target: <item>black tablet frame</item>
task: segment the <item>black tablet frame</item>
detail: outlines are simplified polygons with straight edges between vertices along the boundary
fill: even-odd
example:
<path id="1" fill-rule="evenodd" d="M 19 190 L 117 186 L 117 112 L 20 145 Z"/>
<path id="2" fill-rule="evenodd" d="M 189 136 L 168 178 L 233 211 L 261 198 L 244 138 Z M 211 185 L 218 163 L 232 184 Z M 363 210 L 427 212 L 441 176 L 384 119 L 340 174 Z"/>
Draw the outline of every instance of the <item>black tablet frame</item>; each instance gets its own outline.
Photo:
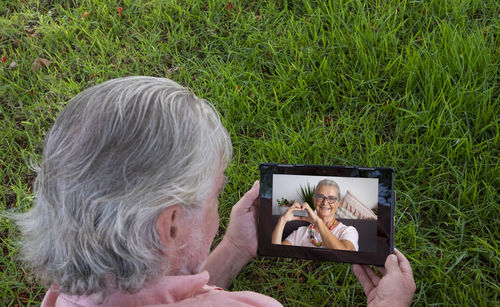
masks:
<path id="1" fill-rule="evenodd" d="M 258 252 L 259 256 L 296 258 L 375 265 L 383 266 L 388 255 L 394 252 L 394 219 L 395 205 L 394 176 L 395 172 L 394 168 L 380 167 L 333 166 L 317 165 L 294 165 L 271 163 L 264 163 L 259 166 L 260 172 L 260 196 L 258 238 Z M 348 251 L 308 247 L 292 246 L 272 244 L 271 237 L 274 226 L 272 220 L 272 200 L 273 178 L 274 174 L 293 175 L 309 175 L 307 176 L 374 178 L 378 179 L 377 239 L 375 252 Z"/>

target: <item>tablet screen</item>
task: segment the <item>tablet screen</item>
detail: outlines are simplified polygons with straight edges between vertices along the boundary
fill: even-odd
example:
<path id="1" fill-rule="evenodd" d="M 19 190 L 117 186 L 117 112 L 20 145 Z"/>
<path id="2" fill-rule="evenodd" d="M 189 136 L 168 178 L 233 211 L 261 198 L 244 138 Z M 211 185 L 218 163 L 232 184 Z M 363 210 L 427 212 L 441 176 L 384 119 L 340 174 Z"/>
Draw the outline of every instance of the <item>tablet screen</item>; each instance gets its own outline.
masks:
<path id="1" fill-rule="evenodd" d="M 265 164 L 260 164 L 261 180 L 259 222 L 259 256 L 287 257 L 366 264 L 383 265 L 387 256 L 393 252 L 394 193 L 393 188 L 394 172 L 393 168 L 369 168 L 338 166 Z"/>

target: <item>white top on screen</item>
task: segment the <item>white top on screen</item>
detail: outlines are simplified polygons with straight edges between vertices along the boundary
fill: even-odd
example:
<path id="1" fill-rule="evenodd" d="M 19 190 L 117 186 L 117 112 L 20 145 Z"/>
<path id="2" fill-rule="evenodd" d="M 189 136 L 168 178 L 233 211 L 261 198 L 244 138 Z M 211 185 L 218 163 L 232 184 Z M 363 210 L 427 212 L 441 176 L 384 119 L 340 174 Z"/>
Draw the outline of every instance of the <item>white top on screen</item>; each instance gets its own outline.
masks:
<path id="1" fill-rule="evenodd" d="M 331 231 L 334 236 L 340 240 L 347 240 L 351 242 L 354 246 L 356 251 L 360 250 L 358 244 L 359 235 L 357 231 L 354 227 L 345 225 L 340 223 Z M 290 234 L 285 240 L 289 241 L 293 245 L 297 246 L 312 247 L 318 247 L 313 244 L 310 235 L 309 226 L 302 226 L 297 229 Z"/>

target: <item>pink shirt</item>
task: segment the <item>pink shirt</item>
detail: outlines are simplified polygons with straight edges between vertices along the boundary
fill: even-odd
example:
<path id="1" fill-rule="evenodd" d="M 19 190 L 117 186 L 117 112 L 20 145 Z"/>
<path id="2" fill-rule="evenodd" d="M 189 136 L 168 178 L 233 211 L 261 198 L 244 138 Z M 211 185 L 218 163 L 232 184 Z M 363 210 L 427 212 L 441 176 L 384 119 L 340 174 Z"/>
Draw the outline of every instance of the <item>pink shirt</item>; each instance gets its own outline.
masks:
<path id="1" fill-rule="evenodd" d="M 122 292 L 117 290 L 109 296 L 104 303 L 99 305 L 98 295 L 84 296 L 73 296 L 57 292 L 57 286 L 53 285 L 47 293 L 42 303 L 41 307 L 94 306 L 206 306 L 282 306 L 279 302 L 270 297 L 250 291 L 230 292 L 214 286 L 208 286 L 209 275 L 206 270 L 198 274 L 181 276 L 165 276 L 153 285 L 142 289 L 138 292 L 133 294 Z"/>
<path id="2" fill-rule="evenodd" d="M 354 246 L 357 252 L 359 248 L 358 245 L 358 241 L 359 235 L 356 229 L 352 226 L 348 226 L 340 222 L 331 232 L 334 236 L 340 240 L 349 240 Z M 314 247 L 318 247 L 313 244 L 310 235 L 309 226 L 302 226 L 297 229 L 290 234 L 285 240 L 289 241 L 293 245 L 297 246 Z M 322 241 L 321 237 L 317 231 L 315 237 L 316 241 L 320 242 Z M 321 246 L 322 248 L 325 246 Z"/>

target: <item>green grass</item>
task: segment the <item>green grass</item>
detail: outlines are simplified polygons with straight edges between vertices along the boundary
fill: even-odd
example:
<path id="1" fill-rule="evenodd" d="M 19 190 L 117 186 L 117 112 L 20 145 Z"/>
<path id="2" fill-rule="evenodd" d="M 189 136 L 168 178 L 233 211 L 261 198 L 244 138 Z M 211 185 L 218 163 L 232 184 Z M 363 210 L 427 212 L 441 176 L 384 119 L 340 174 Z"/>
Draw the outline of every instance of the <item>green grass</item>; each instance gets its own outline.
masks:
<path id="1" fill-rule="evenodd" d="M 496 0 L 412 0 L 232 1 L 231 11 L 227 1 L 105 0 L 63 1 L 0 1 L 0 58 L 7 58 L 0 65 L 0 181 L 1 211 L 23 211 L 29 208 L 32 200 L 31 187 L 35 175 L 29 168 L 30 160 L 38 160 L 43 144 L 43 136 L 68 100 L 83 89 L 108 79 L 129 75 L 147 75 L 168 77 L 192 89 L 199 96 L 210 100 L 221 114 L 234 143 L 234 159 L 227 171 L 229 182 L 220 203 L 221 233 L 227 225 L 230 208 L 258 177 L 258 163 L 265 162 L 375 166 L 391 166 L 397 169 L 396 246 L 405 253 L 413 265 L 417 287 L 414 302 L 417 306 L 442 305 L 499 306 L 500 176 L 499 154 L 500 142 L 500 6 Z M 365 302 L 363 291 L 354 276 L 350 265 L 299 260 L 258 258 L 249 264 L 234 281 L 232 290 L 250 290 L 269 295 L 290 306 L 359 305 Z M 13 306 L 40 302 L 46 289 L 18 262 L 18 232 L 11 221 L 1 218 L 0 305 Z M 47 67 L 32 73 L 31 64 L 38 57 L 48 58 L 52 63 Z M 123 7 L 124 18 L 118 14 L 115 6 Z M 18 64 L 15 69 L 7 69 L 12 60 Z"/>

